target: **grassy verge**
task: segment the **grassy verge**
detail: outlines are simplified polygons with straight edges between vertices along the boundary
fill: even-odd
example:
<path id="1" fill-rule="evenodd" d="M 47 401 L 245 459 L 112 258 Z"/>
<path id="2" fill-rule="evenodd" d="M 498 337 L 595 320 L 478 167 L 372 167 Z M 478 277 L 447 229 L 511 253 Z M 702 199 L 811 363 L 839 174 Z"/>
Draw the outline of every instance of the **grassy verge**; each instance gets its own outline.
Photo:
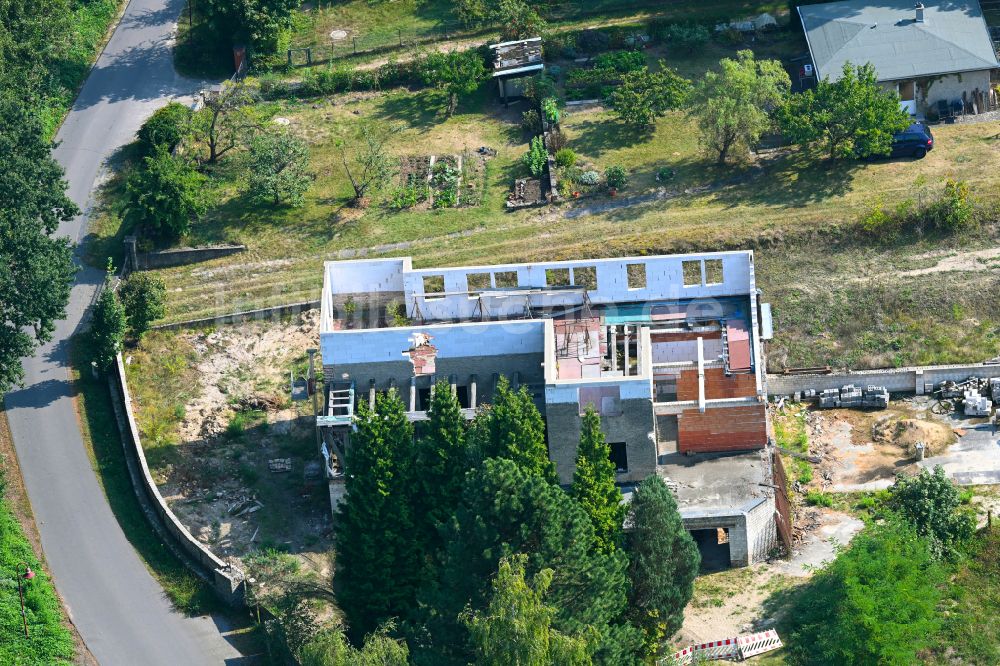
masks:
<path id="1" fill-rule="evenodd" d="M 804 454 L 808 453 L 808 437 L 806 427 L 806 408 L 801 405 L 792 405 L 776 413 L 772 421 L 777 446 L 796 453 Z M 783 455 L 783 461 L 789 473 L 790 481 L 796 481 L 803 485 L 807 484 L 812 481 L 813 475 L 812 465 L 806 460 L 788 455 Z"/>
<path id="2" fill-rule="evenodd" d="M 0 468 L 0 664 L 69 664 L 74 656 L 74 637 L 63 616 L 61 604 L 51 580 L 41 565 L 8 500 L 4 469 Z M 17 579 L 24 571 L 22 563 L 30 567 L 35 573 L 35 578 L 23 582 L 25 612 L 29 629 L 29 637 L 24 636 Z"/>
<path id="3" fill-rule="evenodd" d="M 91 66 L 106 41 L 110 26 L 127 0 L 90 0 L 86 2 L 73 3 L 73 29 L 67 36 L 69 46 L 64 56 L 50 73 L 55 84 L 53 92 L 43 99 L 37 110 L 43 121 L 47 137 L 53 137 L 87 76 Z"/>
<path id="4" fill-rule="evenodd" d="M 185 613 L 197 614 L 222 610 L 222 606 L 206 583 L 189 571 L 161 541 L 148 523 L 136 497 L 127 468 L 119 432 L 105 378 L 95 379 L 89 369 L 89 355 L 85 342 L 75 339 L 72 348 L 73 379 L 77 392 L 77 405 L 80 416 L 82 434 L 98 477 L 110 505 L 127 538 L 142 558 L 174 604 Z"/>

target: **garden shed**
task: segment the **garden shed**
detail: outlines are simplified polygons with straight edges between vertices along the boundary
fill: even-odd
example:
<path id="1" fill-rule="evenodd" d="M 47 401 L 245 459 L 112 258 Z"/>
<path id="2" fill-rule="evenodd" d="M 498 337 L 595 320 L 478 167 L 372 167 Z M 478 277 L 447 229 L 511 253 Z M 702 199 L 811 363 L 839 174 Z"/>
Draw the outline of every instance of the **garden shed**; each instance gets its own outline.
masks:
<path id="1" fill-rule="evenodd" d="M 493 65 L 493 77 L 498 83 L 500 96 L 505 105 L 513 98 L 517 98 L 523 95 L 523 79 L 534 75 L 544 69 L 542 53 L 542 41 L 540 36 L 528 39 L 504 42 L 496 44 L 490 46 Z"/>

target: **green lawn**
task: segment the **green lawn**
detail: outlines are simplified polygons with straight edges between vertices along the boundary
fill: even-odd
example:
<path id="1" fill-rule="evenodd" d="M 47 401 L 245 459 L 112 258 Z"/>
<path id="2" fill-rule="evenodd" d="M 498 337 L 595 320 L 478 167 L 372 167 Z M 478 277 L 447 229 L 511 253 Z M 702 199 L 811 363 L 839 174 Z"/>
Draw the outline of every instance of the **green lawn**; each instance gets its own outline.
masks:
<path id="1" fill-rule="evenodd" d="M 468 28 L 459 21 L 450 0 L 397 0 L 391 1 L 349 0 L 335 3 L 323 2 L 306 3 L 300 11 L 290 41 L 291 47 L 316 49 L 315 57 L 343 57 L 353 54 L 356 42 L 358 51 L 406 46 L 411 43 L 468 38 L 481 34 L 485 37 L 497 33 L 497 28 L 487 29 Z M 787 16 L 787 2 L 776 1 L 722 0 L 707 4 L 698 0 L 676 0 L 666 3 L 661 0 L 595 0 L 587 3 L 572 2 L 558 3 L 545 14 L 551 30 L 568 30 L 616 24 L 642 25 L 651 18 L 659 17 L 680 22 L 691 21 L 710 24 L 725 20 L 745 18 L 767 11 L 780 18 Z M 347 31 L 348 37 L 334 42 L 330 33 L 335 30 Z"/>

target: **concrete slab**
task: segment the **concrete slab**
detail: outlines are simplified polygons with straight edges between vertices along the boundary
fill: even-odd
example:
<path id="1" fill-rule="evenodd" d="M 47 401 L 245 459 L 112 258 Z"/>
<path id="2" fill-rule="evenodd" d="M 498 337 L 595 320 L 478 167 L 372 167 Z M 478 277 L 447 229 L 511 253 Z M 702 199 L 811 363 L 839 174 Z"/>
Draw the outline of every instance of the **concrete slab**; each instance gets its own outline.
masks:
<path id="1" fill-rule="evenodd" d="M 738 510 L 753 499 L 767 496 L 771 481 L 770 467 L 764 450 L 745 453 L 721 454 L 699 454 L 688 456 L 677 452 L 660 456 L 661 464 L 657 465 L 657 473 L 666 479 L 677 484 L 676 496 L 679 510 L 686 514 L 693 509 L 703 509 L 717 512 L 725 509 Z"/>
<path id="2" fill-rule="evenodd" d="M 953 428 L 961 433 L 956 443 L 952 445 L 941 455 L 929 457 L 917 464 L 921 467 L 931 469 L 940 464 L 951 479 L 961 485 L 992 485 L 1000 483 L 1000 439 L 990 423 L 984 423 L 982 419 L 968 419 L 953 415 L 946 418 Z"/>
<path id="3" fill-rule="evenodd" d="M 837 547 L 849 544 L 853 538 L 865 525 L 862 521 L 847 514 L 836 512 L 828 512 L 823 514 L 823 521 L 819 529 L 809 534 L 803 543 L 793 551 L 791 559 L 778 561 L 772 564 L 776 573 L 800 577 L 809 577 L 814 569 L 835 558 Z"/>

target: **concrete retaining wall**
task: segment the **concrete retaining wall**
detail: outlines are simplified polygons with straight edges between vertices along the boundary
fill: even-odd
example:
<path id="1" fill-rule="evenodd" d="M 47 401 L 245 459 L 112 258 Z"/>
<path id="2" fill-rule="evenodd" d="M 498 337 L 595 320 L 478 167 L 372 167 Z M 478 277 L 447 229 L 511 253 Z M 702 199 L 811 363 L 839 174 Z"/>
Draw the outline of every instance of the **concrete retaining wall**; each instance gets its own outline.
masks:
<path id="1" fill-rule="evenodd" d="M 136 254 L 136 263 L 139 270 L 159 269 L 201 262 L 243 252 L 247 249 L 245 245 L 226 245 L 195 248 L 182 248 Z"/>
<path id="2" fill-rule="evenodd" d="M 196 328 L 209 326 L 229 324 L 280 318 L 297 314 L 320 307 L 320 301 L 317 300 L 276 306 L 260 309 L 233 313 L 154 326 L 153 330 L 173 330 L 185 328 Z"/>
<path id="3" fill-rule="evenodd" d="M 200 542 L 196 540 L 171 511 L 164 500 L 151 476 L 141 444 L 139 431 L 136 423 L 122 359 L 119 353 L 114 367 L 112 385 L 124 410 L 123 446 L 130 463 L 130 471 L 134 469 L 133 484 L 141 502 L 150 506 L 160 525 L 184 552 L 188 561 L 197 567 L 196 573 L 212 583 L 213 588 L 223 601 L 234 606 L 244 605 L 244 578 L 242 572 L 226 564 Z"/>
<path id="4" fill-rule="evenodd" d="M 794 375 L 772 374 L 767 377 L 768 394 L 772 396 L 786 396 L 809 389 L 821 390 L 831 388 L 839 388 L 847 384 L 884 386 L 891 392 L 925 394 L 928 386 L 935 386 L 940 382 L 946 380 L 962 381 L 972 376 L 991 378 L 1000 376 L 1000 365 L 967 364 L 969 365 L 945 365 L 862 371 L 816 375 Z"/>

